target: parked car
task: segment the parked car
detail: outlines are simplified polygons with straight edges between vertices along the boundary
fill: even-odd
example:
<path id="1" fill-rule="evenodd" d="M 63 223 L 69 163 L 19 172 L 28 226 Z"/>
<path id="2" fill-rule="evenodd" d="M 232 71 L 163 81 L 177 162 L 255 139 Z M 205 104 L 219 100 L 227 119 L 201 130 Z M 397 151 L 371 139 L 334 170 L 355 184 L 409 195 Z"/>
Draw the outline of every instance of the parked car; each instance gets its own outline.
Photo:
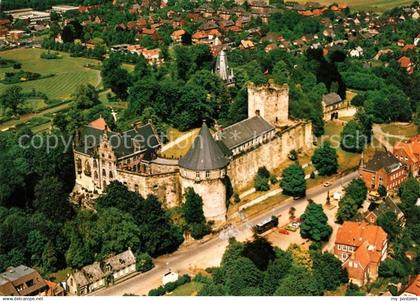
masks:
<path id="1" fill-rule="evenodd" d="M 328 182 L 324 182 L 323 186 L 326 187 L 332 186 L 331 185 L 331 183 L 327 181 Z"/>

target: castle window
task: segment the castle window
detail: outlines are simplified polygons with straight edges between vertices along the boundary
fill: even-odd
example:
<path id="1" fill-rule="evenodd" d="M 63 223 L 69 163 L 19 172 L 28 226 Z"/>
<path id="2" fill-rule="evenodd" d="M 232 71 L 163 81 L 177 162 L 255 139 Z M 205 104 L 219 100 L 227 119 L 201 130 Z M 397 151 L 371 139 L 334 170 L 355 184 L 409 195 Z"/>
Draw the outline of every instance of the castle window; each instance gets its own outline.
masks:
<path id="1" fill-rule="evenodd" d="M 200 178 L 200 172 L 198 171 L 196 171 L 196 178 Z"/>
<path id="2" fill-rule="evenodd" d="M 98 174 L 96 170 L 94 173 L 94 179 L 97 180 L 98 178 Z"/>
<path id="3" fill-rule="evenodd" d="M 93 166 L 96 170 L 97 166 L 97 161 L 95 160 L 93 160 Z"/>
<path id="4" fill-rule="evenodd" d="M 206 178 L 209 178 L 210 176 L 210 171 L 206 171 Z"/>
<path id="5" fill-rule="evenodd" d="M 136 185 L 134 187 L 136 192 L 138 192 L 139 188 L 138 184 L 134 184 Z"/>
<path id="6" fill-rule="evenodd" d="M 106 177 L 106 173 L 105 169 L 102 169 L 102 176 Z"/>
<path id="7" fill-rule="evenodd" d="M 109 153 L 108 158 L 111 159 L 111 155 Z"/>
<path id="8" fill-rule="evenodd" d="M 87 176 L 91 176 L 91 169 L 90 164 L 88 160 L 86 160 L 85 163 L 84 170 L 84 174 Z"/>
<path id="9" fill-rule="evenodd" d="M 109 178 L 112 179 L 113 179 L 113 174 L 111 170 L 109 173 Z"/>
<path id="10" fill-rule="evenodd" d="M 76 161 L 77 174 L 78 172 L 79 174 L 82 173 L 82 162 L 80 158 L 77 158 Z"/>

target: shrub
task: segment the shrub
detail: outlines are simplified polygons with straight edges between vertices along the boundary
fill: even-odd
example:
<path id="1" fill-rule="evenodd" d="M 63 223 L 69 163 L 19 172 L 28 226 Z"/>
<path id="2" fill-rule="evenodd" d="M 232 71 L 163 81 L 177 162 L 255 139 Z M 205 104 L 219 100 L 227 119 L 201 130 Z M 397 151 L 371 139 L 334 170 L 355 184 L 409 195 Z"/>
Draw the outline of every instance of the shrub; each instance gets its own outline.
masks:
<path id="1" fill-rule="evenodd" d="M 166 294 L 167 293 L 171 292 L 180 286 L 190 282 L 191 280 L 190 276 L 186 274 L 182 276 L 177 280 L 178 281 L 168 283 L 155 289 L 150 290 L 148 294 L 148 296 L 162 296 Z"/>
<path id="2" fill-rule="evenodd" d="M 146 253 L 140 253 L 136 255 L 136 270 L 139 272 L 145 272 L 151 270 L 154 266 L 154 264 L 151 257 Z"/>
<path id="3" fill-rule="evenodd" d="M 234 198 L 234 202 L 237 203 L 241 202 L 240 201 L 240 198 L 238 193 L 234 193 L 233 198 Z"/>
<path id="4" fill-rule="evenodd" d="M 209 234 L 211 229 L 210 228 L 208 224 L 202 223 L 198 223 L 190 225 L 191 235 L 194 239 L 200 239 L 206 235 Z"/>
<path id="5" fill-rule="evenodd" d="M 271 175 L 270 178 L 270 183 L 272 184 L 276 184 L 278 181 L 276 176 L 275 175 Z"/>
<path id="6" fill-rule="evenodd" d="M 254 186 L 257 191 L 268 191 L 269 189 L 269 179 L 261 176 L 259 175 L 257 175 L 254 180 Z"/>

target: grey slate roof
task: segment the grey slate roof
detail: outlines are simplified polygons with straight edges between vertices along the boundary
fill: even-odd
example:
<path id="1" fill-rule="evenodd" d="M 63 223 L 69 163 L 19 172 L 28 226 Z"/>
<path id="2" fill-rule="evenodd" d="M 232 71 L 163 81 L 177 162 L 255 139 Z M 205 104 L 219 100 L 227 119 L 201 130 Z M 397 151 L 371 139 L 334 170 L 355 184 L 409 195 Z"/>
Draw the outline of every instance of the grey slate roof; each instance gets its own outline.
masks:
<path id="1" fill-rule="evenodd" d="M 322 96 L 322 102 L 327 106 L 332 105 L 338 103 L 340 103 L 342 100 L 340 96 L 336 93 L 330 93 Z"/>
<path id="2" fill-rule="evenodd" d="M 403 215 L 403 213 L 390 197 L 386 197 L 380 204 L 372 203 L 371 204 L 368 209 L 369 211 L 374 213 L 377 216 L 390 211 L 395 213 L 397 217 L 399 217 Z"/>
<path id="3" fill-rule="evenodd" d="M 196 171 L 205 171 L 219 169 L 226 167 L 230 161 L 225 157 L 225 154 L 218 144 L 214 139 L 211 134 L 206 124 L 204 122 L 198 135 L 194 141 L 193 144 L 187 154 L 180 158 L 179 162 L 179 166 L 186 169 Z"/>
<path id="4" fill-rule="evenodd" d="M 254 117 L 247 119 L 232 125 L 224 129 L 222 133 L 222 140 L 226 147 L 231 150 L 264 134 L 273 130 L 275 128 L 271 125 L 264 119 L 260 116 L 254 116 Z"/>
<path id="5" fill-rule="evenodd" d="M 395 156 L 390 153 L 386 151 L 375 151 L 375 152 L 372 158 L 365 165 L 365 169 L 366 169 L 370 171 L 377 171 L 383 168 L 388 172 L 390 172 L 395 169 L 401 167 L 402 164 L 399 161 Z"/>
<path id="6" fill-rule="evenodd" d="M 122 133 L 108 131 L 108 140 L 118 158 L 132 154 L 134 151 L 134 146 L 133 141 L 140 141 L 141 150 L 147 151 L 155 148 L 160 145 L 157 135 L 154 131 L 152 124 L 146 124 L 137 129 L 133 129 Z M 76 143 L 75 148 L 77 151 L 88 154 L 91 154 L 101 142 L 105 131 L 89 126 L 84 126 L 80 128 L 79 143 Z"/>

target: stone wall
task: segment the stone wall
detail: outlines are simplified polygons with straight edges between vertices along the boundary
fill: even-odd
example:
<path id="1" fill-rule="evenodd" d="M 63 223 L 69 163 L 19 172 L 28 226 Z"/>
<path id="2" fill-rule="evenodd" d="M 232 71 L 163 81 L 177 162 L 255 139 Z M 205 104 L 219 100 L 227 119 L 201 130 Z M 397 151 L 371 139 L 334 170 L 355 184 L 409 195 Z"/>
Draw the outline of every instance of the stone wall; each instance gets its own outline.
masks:
<path id="1" fill-rule="evenodd" d="M 248 119 L 259 114 L 262 117 L 268 122 L 273 125 L 278 125 L 288 123 L 289 92 L 289 88 L 287 84 L 283 85 L 277 85 L 271 81 L 267 84 L 258 86 L 252 83 L 248 83 Z"/>
<path id="2" fill-rule="evenodd" d="M 235 191 L 240 191 L 247 187 L 253 180 L 257 172 L 259 167 L 265 166 L 270 171 L 272 171 L 279 166 L 283 161 L 288 160 L 287 156 L 291 150 L 301 151 L 305 152 L 312 148 L 312 124 L 309 122 L 302 122 L 291 126 L 287 129 L 278 132 L 273 140 L 261 145 L 255 149 L 234 157 L 228 168 L 228 175 L 230 178 Z"/>

